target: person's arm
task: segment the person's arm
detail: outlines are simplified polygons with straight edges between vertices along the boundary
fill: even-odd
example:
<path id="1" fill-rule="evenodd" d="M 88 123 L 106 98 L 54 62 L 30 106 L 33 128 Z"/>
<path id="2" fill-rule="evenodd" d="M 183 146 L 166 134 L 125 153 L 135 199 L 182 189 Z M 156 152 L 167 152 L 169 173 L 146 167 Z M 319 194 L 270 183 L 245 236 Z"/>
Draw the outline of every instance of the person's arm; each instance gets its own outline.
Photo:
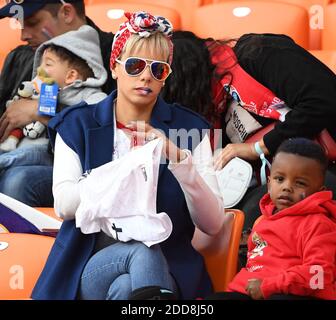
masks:
<path id="1" fill-rule="evenodd" d="M 291 137 L 300 136 L 308 138 L 313 138 L 325 128 L 331 128 L 333 119 L 336 119 L 336 109 L 335 105 L 336 97 L 336 76 L 330 70 L 314 57 L 306 51 L 291 41 L 276 37 L 269 40 L 265 37 L 265 45 L 261 47 L 261 54 L 257 55 L 254 59 L 244 58 L 242 53 L 240 57 L 239 62 L 244 69 L 259 82 L 268 88 L 278 97 L 283 100 L 292 111 L 287 114 L 284 122 L 278 122 L 272 130 L 264 136 L 263 140 L 267 149 L 273 154 L 282 141 Z M 274 44 L 266 42 L 273 40 Z"/>
<path id="2" fill-rule="evenodd" d="M 235 157 L 238 157 L 247 160 L 251 160 L 251 161 L 259 159 L 259 155 L 255 148 L 255 143 L 231 143 L 233 144 L 228 144 L 222 149 L 217 153 L 214 159 L 214 166 L 215 170 L 219 170 L 223 168 L 227 163 Z M 263 139 L 259 140 L 259 145 L 264 154 L 266 155 L 270 154 L 264 143 Z"/>
<path id="3" fill-rule="evenodd" d="M 56 136 L 54 158 L 53 181 L 54 209 L 57 215 L 64 220 L 70 220 L 75 218 L 75 213 L 80 203 L 80 197 L 78 184 L 83 172 L 78 155 L 68 146 L 65 143 L 58 133 Z"/>
<path id="4" fill-rule="evenodd" d="M 192 157 L 190 151 L 180 149 L 160 131 L 152 127 L 148 124 L 141 124 L 131 123 L 126 126 L 139 131 L 133 133 L 148 141 L 158 137 L 162 138 L 164 142 L 163 152 L 165 156 L 169 161 L 169 168 L 179 183 L 183 191 L 186 198 L 188 208 L 192 219 L 196 227 L 205 233 L 211 235 L 215 235 L 221 229 L 225 216 L 223 203 L 222 199 L 213 192 L 196 170 L 192 163 Z"/>
<path id="5" fill-rule="evenodd" d="M 192 162 L 192 156 L 190 151 L 182 150 L 187 156 L 179 162 L 173 163 L 171 161 L 168 167 L 179 183 L 184 193 L 189 211 L 192 219 L 196 227 L 208 235 L 214 235 L 218 233 L 222 226 L 225 215 L 223 203 L 222 199 L 213 192 L 196 170 Z"/>
<path id="6" fill-rule="evenodd" d="M 260 47 L 260 54 L 251 58 L 248 54 L 245 58 L 243 51 L 238 56 L 240 65 L 255 79 L 273 92 L 276 96 L 283 100 L 292 111 L 287 114 L 284 122 L 278 121 L 272 130 L 265 134 L 259 142 L 265 155 L 274 154 L 280 143 L 289 138 L 299 136 L 309 138 L 315 138 L 323 129 L 332 127 L 332 122 L 336 117 L 336 76 L 314 57 L 291 41 L 287 40 L 285 48 L 270 44 Z M 215 161 L 217 169 L 221 168 L 234 157 L 240 157 L 247 160 L 257 160 L 258 156 L 254 149 L 254 143 L 236 143 L 227 145 L 219 154 Z"/>
<path id="7" fill-rule="evenodd" d="M 4 113 L 6 109 L 6 105 L 7 101 L 12 99 L 17 93 L 18 88 L 23 81 L 27 81 L 31 80 L 33 66 L 34 52 L 30 46 L 24 45 L 18 47 L 13 50 L 7 55 L 1 70 L 0 77 L 0 116 Z"/>
<path id="8" fill-rule="evenodd" d="M 335 265 L 336 249 L 336 234 L 335 227 L 320 221 L 315 221 L 317 222 L 300 229 L 303 232 L 300 243 L 292 244 L 302 250 L 302 264 L 290 268 L 272 277 L 267 277 L 263 279 L 261 286 L 262 293 L 264 298 L 268 298 L 270 295 L 279 293 L 306 296 L 317 295 L 328 295 L 333 294 Z M 324 290 L 321 294 L 317 291 Z"/>

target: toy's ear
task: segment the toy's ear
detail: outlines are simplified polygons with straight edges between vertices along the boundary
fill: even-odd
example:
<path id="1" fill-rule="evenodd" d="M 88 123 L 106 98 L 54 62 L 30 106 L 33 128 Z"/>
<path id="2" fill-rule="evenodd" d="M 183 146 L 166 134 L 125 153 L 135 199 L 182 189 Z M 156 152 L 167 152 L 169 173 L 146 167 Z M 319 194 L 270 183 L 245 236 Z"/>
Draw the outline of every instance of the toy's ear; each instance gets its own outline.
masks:
<path id="1" fill-rule="evenodd" d="M 67 73 L 65 80 L 65 84 L 68 85 L 72 84 L 74 81 L 82 78 L 78 71 L 75 69 L 70 69 Z"/>

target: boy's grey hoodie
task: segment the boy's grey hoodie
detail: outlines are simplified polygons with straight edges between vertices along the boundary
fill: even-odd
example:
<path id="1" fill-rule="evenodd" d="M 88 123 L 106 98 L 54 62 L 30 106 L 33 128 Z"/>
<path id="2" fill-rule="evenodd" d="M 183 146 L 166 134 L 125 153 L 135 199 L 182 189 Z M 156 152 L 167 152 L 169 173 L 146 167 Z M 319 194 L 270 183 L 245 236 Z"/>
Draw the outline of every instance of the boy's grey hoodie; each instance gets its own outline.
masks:
<path id="1" fill-rule="evenodd" d="M 75 105 L 84 101 L 88 104 L 96 104 L 108 96 L 100 89 L 107 80 L 107 73 L 104 67 L 101 51 L 98 32 L 93 28 L 87 25 L 84 25 L 77 30 L 68 32 L 53 38 L 40 45 L 35 54 L 33 72 L 33 78 L 37 75 L 37 69 L 41 63 L 43 53 L 47 45 L 53 44 L 64 48 L 86 61 L 88 65 L 92 70 L 94 74 L 94 78 L 88 78 L 86 81 L 78 80 L 60 90 L 58 97 L 58 103 L 62 106 L 70 106 Z M 49 140 L 46 138 L 44 133 L 40 138 L 32 139 L 25 137 L 20 141 L 19 148 L 20 148 L 32 145 L 43 145 L 48 144 Z"/>
<path id="2" fill-rule="evenodd" d="M 37 49 L 34 60 L 33 75 L 33 79 L 36 75 L 37 69 L 41 63 L 43 53 L 47 45 L 53 44 L 64 48 L 68 50 L 85 61 L 92 70 L 94 74 L 94 78 L 88 78 L 86 81 L 78 80 L 60 90 L 58 97 L 58 101 L 63 105 L 69 106 L 77 104 L 83 101 L 89 104 L 93 104 L 97 103 L 105 98 L 106 94 L 102 92 L 101 88 L 107 79 L 107 73 L 104 67 L 101 51 L 98 32 L 88 25 L 84 25 L 77 30 L 68 32 L 53 38 L 45 42 Z"/>

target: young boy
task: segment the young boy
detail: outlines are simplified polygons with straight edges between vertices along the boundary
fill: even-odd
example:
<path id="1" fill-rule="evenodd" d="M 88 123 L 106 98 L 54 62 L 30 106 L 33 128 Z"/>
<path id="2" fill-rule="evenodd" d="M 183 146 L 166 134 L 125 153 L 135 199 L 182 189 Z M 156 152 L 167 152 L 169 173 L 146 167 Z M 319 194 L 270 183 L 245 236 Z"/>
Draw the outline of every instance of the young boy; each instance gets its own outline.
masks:
<path id="1" fill-rule="evenodd" d="M 336 212 L 336 204 L 332 199 L 332 192 L 325 190 L 324 181 L 327 164 L 327 159 L 323 150 L 318 144 L 303 138 L 295 138 L 283 142 L 278 149 L 274 158 L 268 184 L 268 193 L 260 200 L 260 206 L 263 218 L 254 226 L 248 241 L 248 258 L 246 267 L 242 269 L 228 286 L 228 292 L 219 294 L 216 298 L 227 299 L 303 299 L 308 297 L 322 299 L 336 299 L 335 275 L 336 271 L 336 226 L 335 222 Z"/>
<path id="2" fill-rule="evenodd" d="M 107 95 L 101 91 L 102 85 L 106 82 L 107 74 L 103 65 L 103 61 L 100 52 L 98 32 L 88 25 L 84 25 L 76 31 L 72 31 L 65 33 L 46 42 L 39 47 L 35 55 L 34 64 L 34 78 L 39 70 L 55 81 L 59 87 L 59 91 L 57 99 L 57 104 L 59 110 L 66 106 L 75 105 L 82 102 L 92 103 L 96 103 L 104 99 Z M 48 139 L 43 137 L 36 139 L 24 138 L 20 143 L 17 149 L 0 155 L 0 171 L 10 167 L 30 165 L 39 165 L 52 166 L 52 157 L 47 151 Z"/>

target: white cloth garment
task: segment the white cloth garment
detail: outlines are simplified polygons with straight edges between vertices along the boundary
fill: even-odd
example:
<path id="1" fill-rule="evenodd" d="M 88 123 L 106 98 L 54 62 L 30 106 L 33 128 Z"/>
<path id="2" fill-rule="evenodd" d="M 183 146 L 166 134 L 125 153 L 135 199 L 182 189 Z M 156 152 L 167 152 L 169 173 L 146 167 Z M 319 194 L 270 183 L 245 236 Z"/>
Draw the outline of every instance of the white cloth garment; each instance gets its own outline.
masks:
<path id="1" fill-rule="evenodd" d="M 165 240 L 169 237 L 172 231 L 172 222 L 165 212 L 157 213 L 156 208 L 156 199 L 159 167 L 163 145 L 162 139 L 156 139 L 143 146 L 134 149 L 125 155 L 113 161 L 92 170 L 79 184 L 80 204 L 76 212 L 76 225 L 84 234 L 102 231 L 113 238 L 126 242 L 132 239 L 142 242 L 149 247 Z"/>
<path id="2" fill-rule="evenodd" d="M 199 174 L 192 162 L 191 152 L 184 150 L 188 156 L 179 163 L 170 163 L 168 168 L 177 180 L 183 191 L 186 198 L 188 208 L 194 224 L 201 230 L 207 234 L 216 234 L 221 228 L 224 221 L 224 209 L 221 197 L 215 195 Z M 75 219 L 75 213 L 80 203 L 80 196 L 79 187 L 82 181 L 78 182 L 82 178 L 83 171 L 79 157 L 62 139 L 57 133 L 55 144 L 54 166 L 53 177 L 53 184 L 54 206 L 56 214 L 62 219 L 69 220 Z M 114 160 L 123 154 L 118 146 L 118 152 L 114 154 Z M 120 139 L 116 139 L 115 145 L 119 145 L 124 137 L 123 134 Z M 115 138 L 120 136 L 116 134 L 123 129 L 115 129 Z"/>

